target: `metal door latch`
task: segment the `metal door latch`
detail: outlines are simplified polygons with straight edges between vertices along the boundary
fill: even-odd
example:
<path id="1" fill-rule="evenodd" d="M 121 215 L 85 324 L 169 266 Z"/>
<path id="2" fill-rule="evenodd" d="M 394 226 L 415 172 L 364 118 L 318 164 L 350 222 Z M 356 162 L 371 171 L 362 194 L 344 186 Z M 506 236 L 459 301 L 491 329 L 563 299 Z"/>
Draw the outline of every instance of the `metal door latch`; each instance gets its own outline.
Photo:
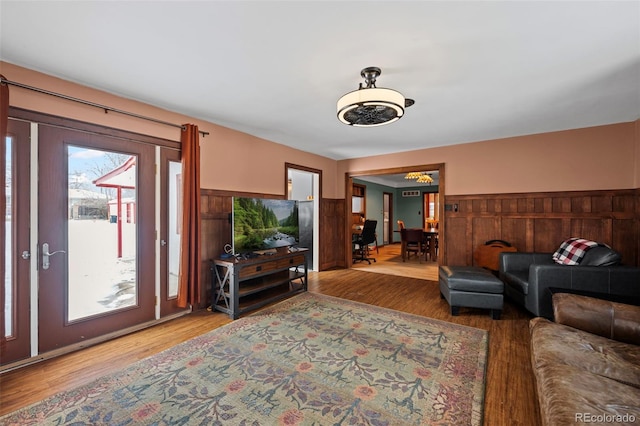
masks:
<path id="1" fill-rule="evenodd" d="M 42 269 L 45 270 L 49 269 L 50 264 L 49 257 L 56 254 L 61 253 L 66 253 L 66 251 L 62 250 L 58 250 L 50 253 L 49 250 L 49 244 L 47 243 L 43 243 L 42 248 Z"/>

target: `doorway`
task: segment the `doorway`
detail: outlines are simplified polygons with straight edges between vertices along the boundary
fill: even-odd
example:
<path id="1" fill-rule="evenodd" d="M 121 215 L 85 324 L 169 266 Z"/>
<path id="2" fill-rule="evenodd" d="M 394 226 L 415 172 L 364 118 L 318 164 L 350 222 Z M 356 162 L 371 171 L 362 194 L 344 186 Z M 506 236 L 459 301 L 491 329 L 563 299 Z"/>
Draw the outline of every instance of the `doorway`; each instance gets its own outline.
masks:
<path id="1" fill-rule="evenodd" d="M 311 271 L 319 271 L 319 215 L 320 209 L 319 202 L 322 193 L 321 189 L 322 175 L 323 171 L 293 164 L 285 163 L 285 193 L 287 199 L 298 201 L 299 226 L 300 231 L 299 240 L 299 246 L 309 248 L 310 252 L 311 264 L 308 266 Z"/>
<path id="2" fill-rule="evenodd" d="M 396 230 L 394 225 L 398 219 L 402 219 L 407 227 L 419 227 L 424 228 L 425 220 L 425 211 L 422 197 L 414 197 L 424 192 L 419 188 L 415 189 L 407 185 L 406 173 L 420 171 L 433 176 L 434 182 L 430 186 L 429 192 L 437 191 L 439 195 L 437 214 L 439 221 L 438 230 L 439 234 L 438 263 L 446 263 L 446 246 L 445 242 L 446 228 L 444 217 L 445 166 L 444 163 L 436 163 L 392 168 L 368 170 L 346 173 L 345 184 L 345 199 L 349 201 L 345 211 L 350 211 L 353 194 L 354 178 L 360 184 L 369 182 L 378 186 L 387 187 L 381 192 L 388 192 L 396 195 L 391 204 L 390 224 L 391 228 L 392 241 L 399 242 L 399 235 L 396 241 L 394 233 Z M 345 249 L 346 257 L 345 264 L 351 267 L 352 263 L 352 254 L 350 248 L 351 240 L 345 237 Z M 351 236 L 351 217 L 347 215 L 345 222 L 345 232 L 346 236 Z M 404 213 L 403 206 L 398 207 L 400 204 L 414 206 L 409 208 L 408 213 Z"/>
<path id="3" fill-rule="evenodd" d="M 383 192 L 383 245 L 387 245 L 392 242 L 393 230 L 392 220 L 393 214 L 393 193 L 389 192 Z"/>
<path id="4" fill-rule="evenodd" d="M 439 228 L 439 221 L 440 217 L 439 212 L 439 192 L 423 192 L 423 201 L 424 223 L 424 228 Z"/>

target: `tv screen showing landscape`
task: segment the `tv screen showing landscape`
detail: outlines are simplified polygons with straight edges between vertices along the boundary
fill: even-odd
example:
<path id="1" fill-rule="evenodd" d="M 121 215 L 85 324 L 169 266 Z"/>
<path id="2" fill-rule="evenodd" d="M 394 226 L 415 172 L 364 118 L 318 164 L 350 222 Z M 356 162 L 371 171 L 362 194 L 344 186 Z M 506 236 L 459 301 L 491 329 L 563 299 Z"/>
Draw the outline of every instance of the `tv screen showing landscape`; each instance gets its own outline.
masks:
<path id="1" fill-rule="evenodd" d="M 298 209 L 297 202 L 293 200 L 287 200 L 235 197 L 233 208 L 233 231 L 234 253 L 238 254 L 297 245 L 299 240 Z"/>

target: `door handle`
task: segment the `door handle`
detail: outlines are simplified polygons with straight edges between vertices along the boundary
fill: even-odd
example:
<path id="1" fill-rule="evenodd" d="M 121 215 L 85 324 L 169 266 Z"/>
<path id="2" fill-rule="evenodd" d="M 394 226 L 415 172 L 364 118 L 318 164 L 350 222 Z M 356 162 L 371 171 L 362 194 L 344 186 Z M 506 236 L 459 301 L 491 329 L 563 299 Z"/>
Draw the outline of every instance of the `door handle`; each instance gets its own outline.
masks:
<path id="1" fill-rule="evenodd" d="M 45 270 L 49 269 L 50 264 L 49 257 L 56 254 L 62 253 L 66 253 L 66 251 L 62 250 L 58 250 L 53 252 L 49 252 L 49 244 L 47 243 L 43 243 L 42 246 L 42 266 L 43 270 Z"/>

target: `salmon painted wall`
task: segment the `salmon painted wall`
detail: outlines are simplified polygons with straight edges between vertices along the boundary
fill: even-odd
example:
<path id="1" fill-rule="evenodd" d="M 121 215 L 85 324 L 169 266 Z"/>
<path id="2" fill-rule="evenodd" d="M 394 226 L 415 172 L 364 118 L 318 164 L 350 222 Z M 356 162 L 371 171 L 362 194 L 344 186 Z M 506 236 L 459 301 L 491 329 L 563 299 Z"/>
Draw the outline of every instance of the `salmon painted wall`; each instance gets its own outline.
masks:
<path id="1" fill-rule="evenodd" d="M 353 172 L 419 165 L 445 163 L 445 194 L 457 195 L 619 189 L 640 188 L 640 120 L 632 122 L 471 143 L 340 161 L 338 171 L 343 177 L 345 172 Z"/>
<path id="2" fill-rule="evenodd" d="M 479 142 L 339 161 L 301 151 L 211 123 L 83 86 L 15 65 L 0 61 L 0 71 L 7 79 L 176 124 L 192 123 L 211 134 L 201 139 L 202 170 L 201 183 L 202 188 L 283 195 L 284 188 L 284 162 L 323 170 L 323 198 L 344 198 L 344 173 L 437 163 L 446 163 L 446 194 L 452 195 L 640 188 L 640 120 L 633 122 Z M 179 129 L 157 124 L 115 113 L 105 114 L 103 110 L 10 86 L 10 105 L 172 140 L 179 140 Z"/>
<path id="3" fill-rule="evenodd" d="M 177 124 L 192 123 L 210 134 L 200 139 L 201 151 L 201 184 L 202 188 L 284 195 L 285 162 L 323 170 L 323 197 L 332 198 L 336 196 L 337 161 L 331 159 L 301 151 L 211 123 L 83 86 L 5 62 L 0 62 L 0 74 L 9 80 L 145 116 Z M 111 112 L 107 113 L 100 109 L 42 94 L 10 85 L 10 105 L 22 108 L 176 141 L 181 137 L 179 129 Z"/>

